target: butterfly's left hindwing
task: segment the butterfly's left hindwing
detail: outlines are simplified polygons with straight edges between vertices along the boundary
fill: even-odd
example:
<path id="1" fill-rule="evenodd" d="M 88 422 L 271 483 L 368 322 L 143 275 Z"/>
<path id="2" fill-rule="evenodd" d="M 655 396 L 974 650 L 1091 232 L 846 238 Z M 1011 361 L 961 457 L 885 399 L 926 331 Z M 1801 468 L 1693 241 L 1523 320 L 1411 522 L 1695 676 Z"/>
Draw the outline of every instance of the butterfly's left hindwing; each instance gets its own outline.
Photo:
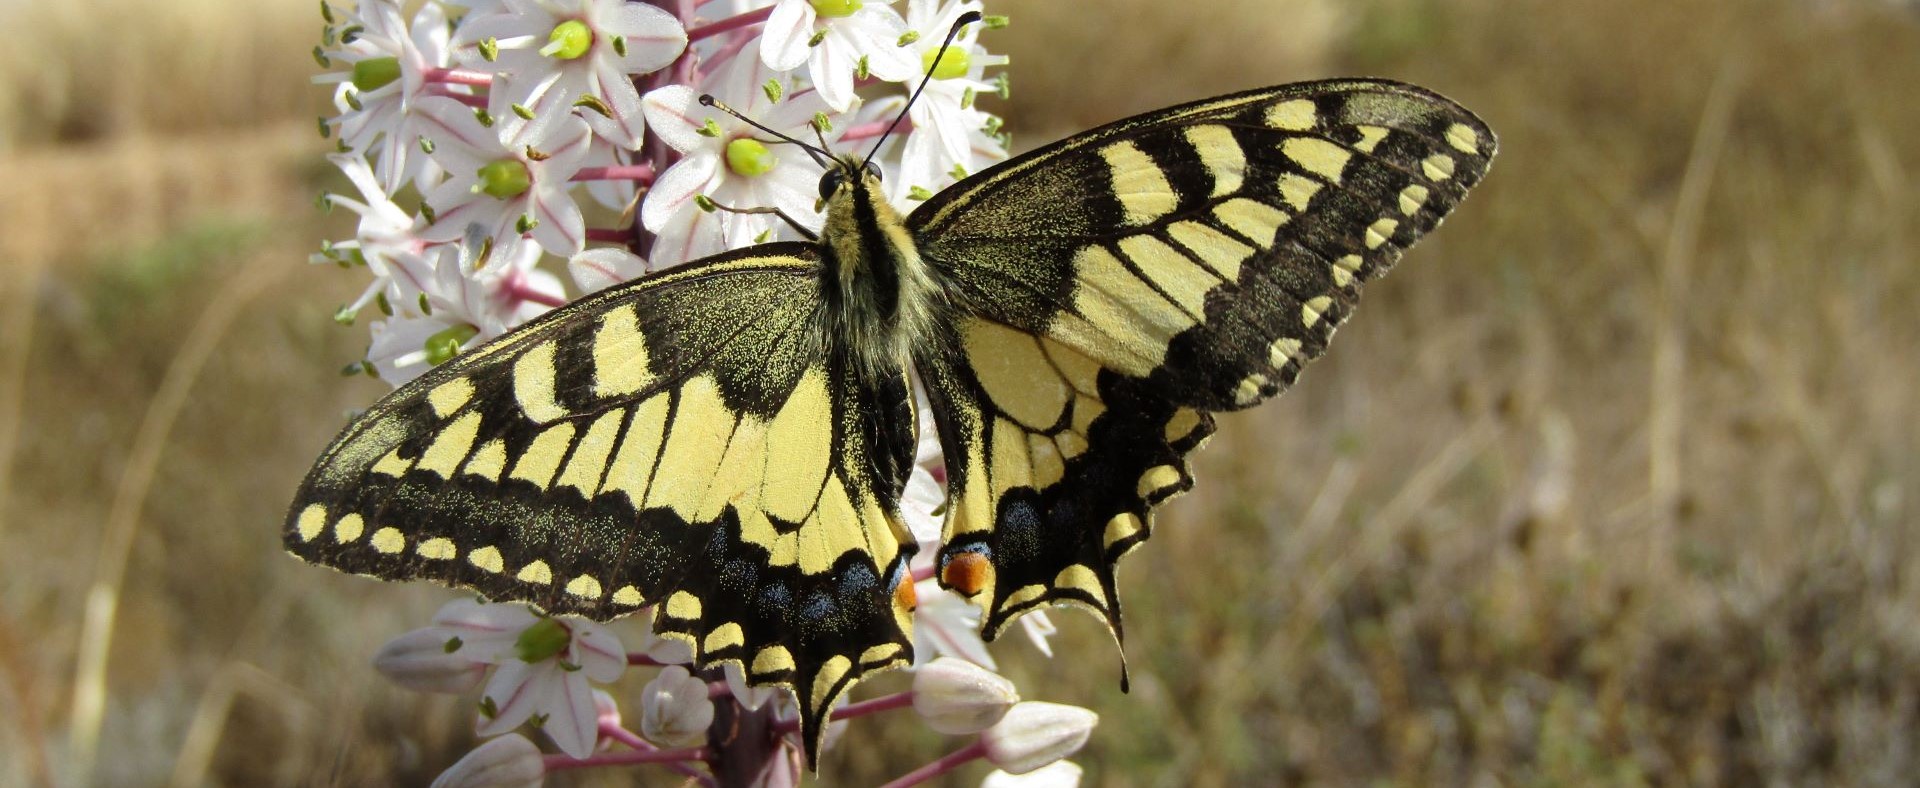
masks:
<path id="1" fill-rule="evenodd" d="M 951 481 L 946 543 L 942 581 L 983 604 L 990 638 L 1019 612 L 1059 601 L 1093 607 L 1119 632 L 1112 562 L 1147 536 L 1153 506 L 1192 485 L 1184 457 L 1211 429 L 1210 412 L 1247 408 L 1291 386 L 1303 365 L 1319 356 L 1357 301 L 1362 284 L 1387 270 L 1405 248 L 1437 225 L 1483 175 L 1496 147 L 1493 132 L 1464 108 L 1425 90 L 1389 81 L 1351 80 L 1290 85 L 1217 98 L 1116 122 L 1003 163 L 936 195 L 908 218 L 909 228 L 961 316 L 953 336 L 918 362 L 930 383 Z"/>
<path id="2" fill-rule="evenodd" d="M 788 244 L 750 249 L 592 296 L 457 357 L 389 395 L 352 423 L 319 460 L 298 493 L 284 528 L 285 545 L 302 559 L 386 580 L 420 578 L 477 590 L 490 599 L 529 601 L 549 611 L 604 619 L 655 604 L 655 631 L 691 642 L 699 666 L 738 660 L 752 684 L 790 684 L 801 700 L 809 755 L 815 754 L 826 708 L 861 675 L 910 661 L 911 581 L 905 567 L 913 546 L 896 514 L 914 442 L 906 376 L 901 371 L 864 385 L 820 333 L 818 247 Z"/>

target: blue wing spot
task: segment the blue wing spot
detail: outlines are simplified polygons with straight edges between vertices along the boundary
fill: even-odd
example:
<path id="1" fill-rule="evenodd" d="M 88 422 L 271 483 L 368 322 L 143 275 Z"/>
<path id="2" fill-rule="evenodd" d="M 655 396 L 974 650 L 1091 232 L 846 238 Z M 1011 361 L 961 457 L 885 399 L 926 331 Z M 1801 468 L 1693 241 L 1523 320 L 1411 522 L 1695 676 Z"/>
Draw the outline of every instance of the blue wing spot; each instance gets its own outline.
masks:
<path id="1" fill-rule="evenodd" d="M 855 563 L 849 566 L 842 572 L 838 582 L 838 594 L 847 599 L 872 592 L 877 582 L 877 578 L 872 570 L 864 565 Z"/>

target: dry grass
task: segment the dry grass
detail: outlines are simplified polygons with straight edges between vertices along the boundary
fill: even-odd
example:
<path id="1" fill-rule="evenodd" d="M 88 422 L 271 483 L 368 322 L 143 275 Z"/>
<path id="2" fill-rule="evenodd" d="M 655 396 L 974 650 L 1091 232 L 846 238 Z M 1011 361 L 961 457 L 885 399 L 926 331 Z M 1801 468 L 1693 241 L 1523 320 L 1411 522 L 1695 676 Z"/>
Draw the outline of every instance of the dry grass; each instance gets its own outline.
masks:
<path id="1" fill-rule="evenodd" d="M 1065 658 L 1043 661 L 1015 643 L 1000 652 L 1030 696 L 1093 706 L 1105 721 L 1081 760 L 1094 784 L 1903 784 L 1920 769 L 1920 579 L 1907 568 L 1920 553 L 1920 324 L 1913 167 L 1920 166 L 1919 27 L 1877 4 L 1636 0 L 1574 7 L 1540 0 L 1374 0 L 1341 17 L 1304 2 L 1266 26 L 1232 25 L 1247 69 L 1208 49 L 1193 70 L 1144 71 L 1152 45 L 1104 47 L 1105 69 L 1060 62 L 1043 31 L 1087 17 L 1004 3 L 1014 17 L 1018 117 L 1045 128 L 1090 122 L 1186 95 L 1341 71 L 1384 74 L 1432 85 L 1480 111 L 1503 135 L 1503 153 L 1482 191 L 1369 297 L 1332 352 L 1282 401 L 1233 418 L 1199 459 L 1201 488 L 1160 517 L 1160 536 L 1122 570 L 1136 693 L 1120 696 L 1109 644 L 1090 620 L 1063 613 Z M 66 749 L 84 594 L 96 580 L 104 526 L 153 396 L 180 362 L 182 340 L 248 277 L 264 276 L 265 292 L 236 306 L 165 434 L 150 493 L 140 498 L 105 680 L 103 784 L 419 783 L 469 743 L 458 701 L 393 693 L 362 666 L 381 640 L 421 621 L 443 594 L 337 577 L 282 558 L 274 527 L 289 491 L 342 412 L 375 396 L 378 385 L 331 376 L 361 340 L 325 318 L 357 283 L 298 263 L 315 238 L 340 234 L 302 206 L 316 185 L 319 145 L 285 131 L 46 148 L 0 161 L 0 284 L 0 704 L 0 784 L 34 784 L 75 769 Z M 863 721 L 851 730 L 888 746 L 838 749 L 828 761 L 838 784 L 872 784 L 951 746 L 938 739 Z M 1125 27 L 1058 34 L 1079 47 L 1211 20 L 1148 2 Z M 1244 42 L 1312 28 L 1325 48 L 1283 55 Z M 305 66 L 243 88 L 239 96 L 297 92 Z M 288 25 L 264 20 L 255 40 L 275 40 Z M 63 138 L 42 128 L 15 139 Z"/>

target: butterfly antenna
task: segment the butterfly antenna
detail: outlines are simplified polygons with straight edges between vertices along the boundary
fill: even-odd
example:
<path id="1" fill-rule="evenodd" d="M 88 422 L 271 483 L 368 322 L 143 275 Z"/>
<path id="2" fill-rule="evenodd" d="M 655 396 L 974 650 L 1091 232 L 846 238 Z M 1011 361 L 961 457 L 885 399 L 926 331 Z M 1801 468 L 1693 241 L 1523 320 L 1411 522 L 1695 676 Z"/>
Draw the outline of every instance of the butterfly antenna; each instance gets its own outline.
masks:
<path id="1" fill-rule="evenodd" d="M 757 129 L 771 135 L 779 140 L 796 145 L 806 152 L 823 169 L 829 166 L 825 157 L 831 157 L 823 148 L 817 148 L 804 142 L 770 128 L 746 116 L 724 103 L 719 101 L 709 94 L 702 94 L 698 100 L 701 105 L 716 108 Z"/>
<path id="2" fill-rule="evenodd" d="M 983 17 L 979 11 L 967 11 L 959 17 L 949 31 L 921 82 L 910 97 L 907 103 L 879 138 L 863 163 L 863 168 L 877 153 L 881 146 L 907 115 L 911 107 L 923 90 L 931 81 L 934 71 L 938 69 L 945 52 L 965 25 L 980 21 Z"/>

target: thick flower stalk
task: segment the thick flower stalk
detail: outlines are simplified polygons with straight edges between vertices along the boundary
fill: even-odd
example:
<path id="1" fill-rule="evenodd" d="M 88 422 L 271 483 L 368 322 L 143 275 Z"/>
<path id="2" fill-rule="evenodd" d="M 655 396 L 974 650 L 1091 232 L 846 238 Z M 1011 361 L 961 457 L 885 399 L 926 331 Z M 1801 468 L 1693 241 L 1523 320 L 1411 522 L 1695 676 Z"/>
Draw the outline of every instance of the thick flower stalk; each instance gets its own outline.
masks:
<path id="1" fill-rule="evenodd" d="M 716 253 L 801 235 L 767 208 L 817 230 L 820 162 L 699 98 L 708 94 L 762 126 L 839 151 L 876 150 L 890 198 L 903 212 L 957 179 L 1007 157 L 1000 121 L 977 103 L 1004 91 L 1003 58 L 982 48 L 980 31 L 1005 24 L 1003 17 L 965 28 L 942 55 L 939 46 L 962 13 L 984 10 L 975 0 L 779 0 L 460 0 L 430 0 L 409 17 L 396 0 L 362 0 L 356 8 L 322 4 L 326 26 L 316 54 L 338 113 L 319 124 L 352 191 L 322 201 L 359 216 L 354 237 L 326 243 L 312 259 L 361 273 L 362 294 L 335 312 L 340 323 L 371 317 L 368 351 L 348 368 L 398 385 L 551 309 L 628 280 Z M 669 768 L 705 785 L 719 772 L 746 769 L 773 782 L 798 778 L 798 711 L 790 692 L 747 685 L 736 666 L 695 673 L 685 643 L 652 637 L 642 614 L 615 626 L 547 615 L 523 605 L 456 599 L 422 629 L 398 635 L 373 657 L 374 668 L 407 690 L 469 696 L 482 745 L 444 771 L 436 786 L 537 785 L 552 771 L 582 768 Z M 919 676 L 912 691 L 844 704 L 826 733 L 829 746 L 854 746 L 860 735 L 846 721 L 913 708 L 932 730 L 971 738 L 950 754 L 903 777 L 899 785 L 929 780 L 980 757 L 1001 766 L 991 784 L 1074 784 L 1079 769 L 1059 759 L 1077 749 L 1095 719 L 1091 712 L 1023 701 L 979 637 L 979 611 L 932 580 L 945 492 L 937 432 L 927 423 L 903 509 L 922 550 L 913 568 L 919 599 L 913 630 Z M 1052 624 L 1038 613 L 1021 619 L 1032 642 L 1045 653 Z M 708 734 L 708 729 L 738 731 L 749 722 L 765 735 L 752 741 Z M 912 89 L 930 73 L 927 90 L 895 126 Z"/>

